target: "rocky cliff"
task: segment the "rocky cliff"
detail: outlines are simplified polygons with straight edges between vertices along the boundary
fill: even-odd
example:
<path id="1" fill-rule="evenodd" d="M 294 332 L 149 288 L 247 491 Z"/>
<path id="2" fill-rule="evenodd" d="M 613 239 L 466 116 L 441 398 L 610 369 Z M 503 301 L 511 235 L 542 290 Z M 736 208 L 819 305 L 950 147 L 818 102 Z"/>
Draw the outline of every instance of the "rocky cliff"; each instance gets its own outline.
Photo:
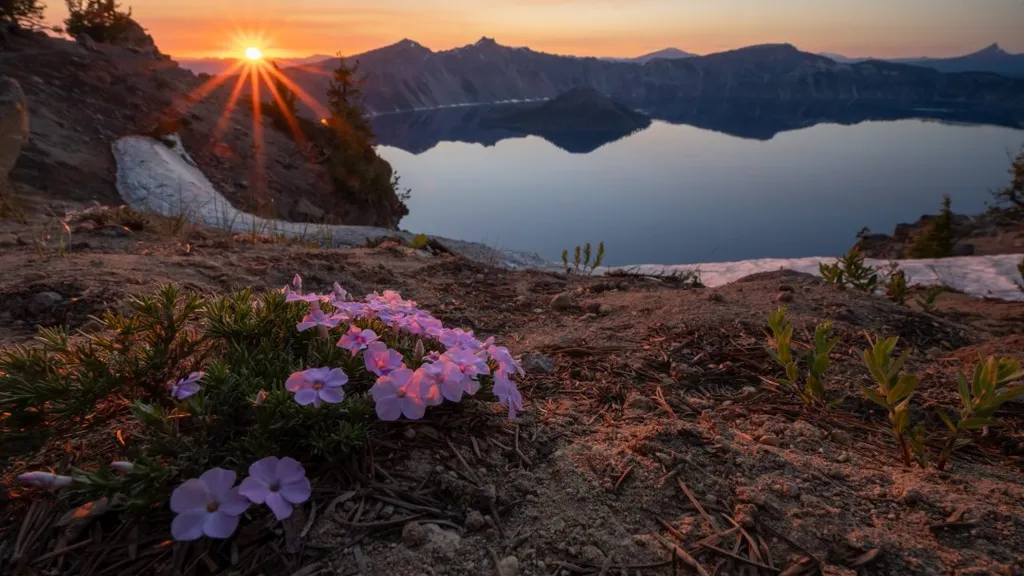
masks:
<path id="1" fill-rule="evenodd" d="M 877 61 L 843 64 L 822 56 L 802 52 L 788 44 L 756 46 L 699 57 L 680 59 L 657 59 L 643 64 L 545 54 L 525 48 L 509 48 L 485 38 L 470 46 L 436 52 L 410 40 L 355 56 L 366 75 L 366 107 L 369 112 L 377 113 L 516 100 L 549 99 L 577 86 L 589 87 L 631 107 L 648 107 L 683 101 L 748 100 L 760 102 L 820 102 L 883 103 L 890 106 L 971 109 L 1012 109 L 1024 112 L 1024 80 L 983 73 L 945 74 L 928 68 Z M 301 69 L 289 69 L 288 74 L 310 94 L 324 94 L 334 60 Z"/>

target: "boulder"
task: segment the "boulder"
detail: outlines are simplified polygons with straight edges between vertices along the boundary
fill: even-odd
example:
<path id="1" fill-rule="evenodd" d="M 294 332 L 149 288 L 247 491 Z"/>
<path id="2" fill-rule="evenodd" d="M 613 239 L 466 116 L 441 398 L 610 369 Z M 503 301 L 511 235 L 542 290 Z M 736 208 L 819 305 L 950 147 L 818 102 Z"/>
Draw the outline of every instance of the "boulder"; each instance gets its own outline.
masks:
<path id="1" fill-rule="evenodd" d="M 325 211 L 303 198 L 299 198 L 293 204 L 290 215 L 293 220 L 302 221 L 311 221 L 316 222 L 323 221 L 326 215 Z"/>
<path id="2" fill-rule="evenodd" d="M 5 182 L 10 171 L 14 166 L 20 154 L 23 144 L 27 141 L 29 134 L 29 120 L 27 99 L 18 82 L 8 77 L 0 77 L 0 185 Z"/>

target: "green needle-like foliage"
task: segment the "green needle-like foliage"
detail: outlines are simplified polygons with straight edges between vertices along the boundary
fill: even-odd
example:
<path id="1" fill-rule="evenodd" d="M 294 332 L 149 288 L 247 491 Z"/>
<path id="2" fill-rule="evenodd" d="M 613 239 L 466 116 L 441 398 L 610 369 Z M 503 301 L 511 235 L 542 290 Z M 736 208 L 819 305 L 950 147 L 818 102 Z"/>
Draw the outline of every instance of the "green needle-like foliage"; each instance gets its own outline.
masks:
<path id="1" fill-rule="evenodd" d="M 563 249 L 561 256 L 562 262 L 567 274 L 569 273 L 570 269 L 568 258 L 568 249 Z"/>
<path id="2" fill-rule="evenodd" d="M 917 297 L 915 301 L 925 312 L 931 313 L 935 311 L 937 306 L 937 297 L 945 291 L 945 287 L 941 286 L 930 287 L 923 295 Z"/>
<path id="3" fill-rule="evenodd" d="M 835 263 L 831 264 L 819 263 L 819 273 L 826 282 L 839 288 L 850 287 L 873 295 L 879 284 L 879 277 L 876 269 L 865 264 L 866 259 L 862 251 L 855 246 L 845 255 L 837 259 Z"/>
<path id="4" fill-rule="evenodd" d="M 581 247 L 576 245 L 574 253 L 574 267 L 577 272 L 579 271 L 581 264 Z"/>
<path id="5" fill-rule="evenodd" d="M 591 245 L 588 241 L 584 246 L 583 251 L 583 257 L 584 255 L 583 264 L 585 270 L 590 264 L 591 258 Z"/>
<path id="6" fill-rule="evenodd" d="M 908 287 L 906 275 L 903 270 L 894 269 L 889 275 L 886 282 L 886 297 L 893 302 L 903 306 L 908 298 Z"/>
<path id="7" fill-rule="evenodd" d="M 598 247 L 593 266 L 596 269 L 602 265 L 605 254 L 605 249 L 604 242 L 600 241 Z M 1024 276 L 1024 262 L 1023 260 L 1020 266 L 1022 276 Z"/>
<path id="8" fill-rule="evenodd" d="M 963 433 L 989 426 L 995 426 L 1001 424 L 993 415 L 1004 403 L 1024 395 L 1024 385 L 1010 386 L 1024 379 L 1024 374 L 1018 361 L 1011 359 L 998 359 L 992 355 L 986 360 L 980 360 L 975 368 L 971 382 L 962 372 L 957 374 L 959 397 L 961 401 L 961 409 L 959 419 L 955 424 L 948 414 L 941 410 L 936 411 L 949 430 L 950 436 L 940 455 L 937 466 L 940 470 L 944 469 L 955 450 L 970 443 L 970 439 L 960 437 Z"/>
<path id="9" fill-rule="evenodd" d="M 578 274 L 582 271 L 592 274 L 603 262 L 605 254 L 604 242 L 599 242 L 596 254 L 592 253 L 592 245 L 588 242 L 582 246 L 576 246 L 573 255 L 573 260 L 570 264 L 569 257 L 569 252 L 566 248 L 562 251 L 561 258 L 563 266 L 567 274 L 573 272 Z"/>
<path id="10" fill-rule="evenodd" d="M 830 323 L 822 323 L 816 327 L 813 346 L 806 355 L 807 373 L 801 386 L 798 363 L 792 349 L 793 324 L 786 319 L 786 308 L 780 308 L 769 316 L 769 327 L 772 332 L 769 351 L 785 372 L 787 383 L 806 405 L 823 404 L 827 398 L 824 383 L 824 377 L 830 363 L 829 355 L 840 339 L 830 338 L 832 327 Z"/>
<path id="11" fill-rule="evenodd" d="M 902 372 L 910 354 L 907 350 L 895 360 L 892 355 L 898 342 L 897 337 L 887 338 L 874 342 L 868 337 L 871 348 L 863 351 L 863 357 L 866 365 L 877 386 L 875 389 L 863 387 L 862 391 L 867 398 L 887 410 L 893 434 L 899 445 L 904 462 L 909 465 L 911 461 L 911 451 L 904 435 L 910 427 L 910 404 L 919 379 L 914 375 Z"/>

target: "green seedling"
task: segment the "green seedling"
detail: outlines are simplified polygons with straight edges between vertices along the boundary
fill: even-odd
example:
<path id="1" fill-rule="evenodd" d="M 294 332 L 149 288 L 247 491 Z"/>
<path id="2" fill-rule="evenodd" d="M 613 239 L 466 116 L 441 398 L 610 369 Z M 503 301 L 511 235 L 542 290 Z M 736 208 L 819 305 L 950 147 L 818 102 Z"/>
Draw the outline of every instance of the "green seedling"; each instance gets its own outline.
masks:
<path id="1" fill-rule="evenodd" d="M 911 352 L 906 351 L 897 358 L 891 357 L 898 342 L 898 338 L 888 338 L 873 342 L 868 335 L 868 341 L 871 347 L 863 352 L 864 361 L 876 384 L 876 388 L 863 387 L 862 391 L 868 399 L 887 410 L 893 434 L 899 446 L 904 463 L 909 465 L 911 461 L 911 450 L 904 435 L 910 427 L 910 404 L 919 379 L 914 375 L 902 372 Z"/>
<path id="2" fill-rule="evenodd" d="M 819 324 L 815 330 L 813 347 L 808 352 L 806 357 L 807 373 L 801 386 L 798 363 L 792 349 L 793 326 L 786 317 L 786 308 L 780 308 L 769 316 L 769 327 L 772 332 L 769 351 L 784 370 L 787 384 L 801 399 L 807 405 L 824 404 L 826 400 L 826 392 L 824 384 L 824 377 L 830 363 L 829 355 L 838 343 L 839 338 L 830 338 L 832 327 L 828 322 Z"/>
<path id="3" fill-rule="evenodd" d="M 1019 361 L 1011 359 L 998 359 L 993 355 L 986 360 L 980 360 L 976 367 L 971 381 L 962 373 L 957 374 L 958 393 L 961 401 L 961 411 L 958 420 L 955 424 L 950 416 L 940 409 L 936 411 L 949 430 L 950 436 L 941 453 L 937 465 L 939 471 L 944 469 L 954 451 L 970 443 L 971 439 L 961 437 L 964 433 L 985 427 L 999 425 L 1000 421 L 994 418 L 995 412 L 1005 403 L 1024 395 L 1024 385 L 1010 386 L 1024 378 Z"/>
<path id="4" fill-rule="evenodd" d="M 931 313 L 935 311 L 937 307 L 937 297 L 945 291 L 944 286 L 935 286 L 929 288 L 926 292 L 915 300 L 918 305 L 926 312 Z"/>
<path id="5" fill-rule="evenodd" d="M 903 306 L 909 297 L 907 280 L 905 272 L 901 270 L 894 264 L 887 278 L 885 287 L 886 293 L 886 297 L 893 302 Z"/>

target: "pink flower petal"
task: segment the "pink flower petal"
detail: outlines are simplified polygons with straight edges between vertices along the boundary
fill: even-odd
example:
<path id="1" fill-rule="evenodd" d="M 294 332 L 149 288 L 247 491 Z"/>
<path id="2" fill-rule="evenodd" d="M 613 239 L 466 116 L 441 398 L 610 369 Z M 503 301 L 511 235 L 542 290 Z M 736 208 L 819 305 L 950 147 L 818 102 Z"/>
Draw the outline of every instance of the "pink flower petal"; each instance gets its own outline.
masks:
<path id="1" fill-rule="evenodd" d="M 219 510 L 213 513 L 208 514 L 203 525 L 203 533 L 212 538 L 224 539 L 229 537 L 236 531 L 240 518 L 236 515 L 231 515 Z"/>
<path id="2" fill-rule="evenodd" d="M 415 420 L 421 419 L 425 415 L 426 405 L 425 400 L 418 397 L 409 396 L 401 400 L 401 409 L 407 418 Z"/>
<path id="3" fill-rule="evenodd" d="M 304 389 L 296 392 L 294 397 L 296 402 L 301 405 L 306 406 L 311 404 L 318 405 L 319 403 L 319 396 L 316 390 L 308 389 Z"/>
<path id="4" fill-rule="evenodd" d="M 221 500 L 219 510 L 227 514 L 235 516 L 239 516 L 245 512 L 251 504 L 249 499 L 244 496 L 240 493 L 240 488 L 233 489 Z"/>
<path id="5" fill-rule="evenodd" d="M 215 467 L 202 474 L 199 479 L 205 484 L 210 495 L 214 500 L 219 501 L 229 492 L 234 485 L 237 476 L 235 472 L 217 467 Z"/>
<path id="6" fill-rule="evenodd" d="M 300 504 L 308 500 L 311 494 L 311 484 L 308 478 L 303 477 L 298 480 L 287 483 L 283 483 L 279 492 L 285 500 L 293 504 Z"/>
<path id="7" fill-rule="evenodd" d="M 259 478 L 253 476 L 249 476 L 242 481 L 238 491 L 240 495 L 246 498 L 253 503 L 258 504 L 263 504 L 269 492 L 268 484 Z M 252 465 L 254 466 L 260 463 L 258 462 Z M 250 466 L 250 473 L 252 470 L 252 466 Z"/>
<path id="8" fill-rule="evenodd" d="M 277 472 L 280 460 L 276 457 L 270 456 L 253 463 L 249 467 L 249 474 L 259 480 L 264 484 L 269 485 L 277 480 Z"/>
<path id="9" fill-rule="evenodd" d="M 278 520 L 284 520 L 291 516 L 293 510 L 293 506 L 283 498 L 283 496 L 278 492 L 270 492 L 266 498 L 266 504 L 271 510 Z"/>
<path id="10" fill-rule="evenodd" d="M 295 372 L 286 380 L 285 387 L 287 391 L 296 392 L 309 386 L 309 381 L 303 372 Z"/>
<path id="11" fill-rule="evenodd" d="M 319 398 L 325 402 L 333 404 L 341 403 L 344 398 L 344 394 L 341 388 L 330 388 L 326 387 L 318 392 Z"/>
<path id="12" fill-rule="evenodd" d="M 173 520 L 171 526 L 172 537 L 177 541 L 193 541 L 199 539 L 204 534 L 204 525 L 207 519 L 208 513 L 205 508 L 190 510 L 177 515 Z"/>
<path id="13" fill-rule="evenodd" d="M 180 514 L 192 510 L 201 509 L 205 511 L 205 507 L 210 503 L 211 497 L 205 484 L 200 479 L 190 479 L 179 486 L 173 491 L 170 500 L 170 508 L 175 512 Z"/>
<path id="14" fill-rule="evenodd" d="M 276 478 L 282 483 L 287 483 L 296 481 L 305 478 L 305 470 L 301 463 L 290 457 L 283 457 L 278 462 L 276 472 Z"/>
<path id="15" fill-rule="evenodd" d="M 375 397 L 375 406 L 376 412 L 379 418 L 384 421 L 396 421 L 402 416 L 402 405 L 400 400 L 396 397 L 392 395 L 379 398 Z"/>

